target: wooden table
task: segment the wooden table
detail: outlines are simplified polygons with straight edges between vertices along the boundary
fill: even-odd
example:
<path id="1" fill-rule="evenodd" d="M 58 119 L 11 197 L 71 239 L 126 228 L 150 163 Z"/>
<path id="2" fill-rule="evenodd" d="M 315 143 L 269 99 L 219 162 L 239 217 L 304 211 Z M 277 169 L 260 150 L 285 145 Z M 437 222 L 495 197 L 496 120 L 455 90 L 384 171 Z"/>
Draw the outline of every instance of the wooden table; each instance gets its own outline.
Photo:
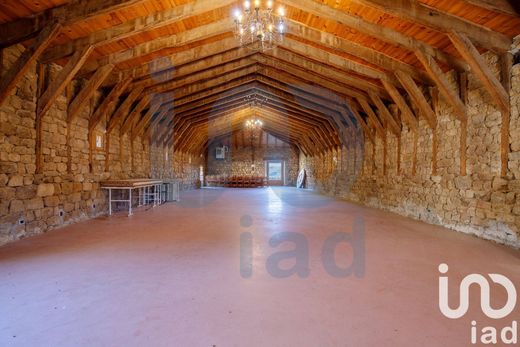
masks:
<path id="1" fill-rule="evenodd" d="M 100 182 L 101 189 L 107 189 L 109 193 L 109 215 L 112 215 L 112 202 L 123 202 L 128 203 L 128 216 L 132 215 L 132 191 L 137 188 L 138 192 L 138 207 L 152 202 L 154 207 L 162 202 L 161 192 L 161 188 L 163 181 L 152 179 L 125 179 L 123 180 L 111 180 Z M 128 193 L 128 199 L 112 199 L 112 190 L 127 191 Z"/>

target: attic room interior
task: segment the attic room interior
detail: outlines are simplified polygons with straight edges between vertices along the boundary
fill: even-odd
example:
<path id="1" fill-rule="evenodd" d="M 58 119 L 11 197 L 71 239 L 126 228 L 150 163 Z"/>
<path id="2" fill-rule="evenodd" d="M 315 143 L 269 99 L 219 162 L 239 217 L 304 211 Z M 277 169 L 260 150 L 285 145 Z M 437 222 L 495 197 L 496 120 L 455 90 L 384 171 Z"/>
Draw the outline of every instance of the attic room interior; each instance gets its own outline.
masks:
<path id="1" fill-rule="evenodd" d="M 0 4 L 0 346 L 422 346 L 518 345 L 520 238 L 520 2 L 511 0 L 3 0 Z"/>

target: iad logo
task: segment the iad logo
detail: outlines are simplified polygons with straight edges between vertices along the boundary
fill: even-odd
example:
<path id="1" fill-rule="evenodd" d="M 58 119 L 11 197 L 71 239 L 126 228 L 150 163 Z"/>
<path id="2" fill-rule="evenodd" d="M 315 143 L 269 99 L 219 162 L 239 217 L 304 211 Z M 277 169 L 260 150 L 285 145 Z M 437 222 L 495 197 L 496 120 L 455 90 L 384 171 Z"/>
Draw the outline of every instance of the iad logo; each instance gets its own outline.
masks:
<path id="1" fill-rule="evenodd" d="M 490 304 L 491 295 L 489 282 L 487 278 L 479 274 L 470 274 L 463 279 L 460 285 L 460 301 L 459 306 L 455 309 L 450 308 L 448 301 L 448 276 L 439 276 L 439 308 L 443 315 L 451 319 L 457 319 L 463 317 L 467 312 L 469 308 L 469 289 L 474 283 L 480 287 L 480 305 L 483 313 L 488 317 L 494 319 L 501 319 L 510 315 L 515 308 L 517 299 L 517 293 L 514 284 L 505 276 L 498 274 L 488 274 L 493 283 L 500 285 L 507 291 L 507 302 L 501 309 L 493 309 Z M 500 333 L 500 339 L 503 344 L 516 344 L 518 335 L 517 322 L 513 321 L 511 327 L 504 327 Z M 485 327 L 481 329 L 480 342 L 484 344 L 498 344 L 498 333 L 496 328 L 492 327 Z M 476 345 L 478 341 L 477 322 L 472 320 L 471 335 L 471 343 Z M 449 269 L 448 264 L 441 264 L 438 269 L 441 274 L 446 275 Z"/>

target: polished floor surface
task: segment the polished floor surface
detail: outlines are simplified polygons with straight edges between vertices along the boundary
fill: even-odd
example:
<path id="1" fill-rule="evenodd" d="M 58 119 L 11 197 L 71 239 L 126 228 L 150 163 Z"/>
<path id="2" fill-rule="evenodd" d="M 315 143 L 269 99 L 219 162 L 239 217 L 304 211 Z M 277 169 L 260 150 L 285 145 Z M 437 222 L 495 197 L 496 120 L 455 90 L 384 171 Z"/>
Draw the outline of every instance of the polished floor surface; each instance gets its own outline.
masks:
<path id="1" fill-rule="evenodd" d="M 172 203 L 148 210 L 139 210 L 131 217 L 120 214 L 70 226 L 0 248 L 0 346 L 367 346 L 464 346 L 470 344 L 471 321 L 475 320 L 479 326 L 490 325 L 501 328 L 520 316 L 519 306 L 509 318 L 493 321 L 482 314 L 478 287 L 470 290 L 470 309 L 464 317 L 454 321 L 444 317 L 439 310 L 438 297 L 439 263 L 449 264 L 450 304 L 458 307 L 458 288 L 463 277 L 472 273 L 500 273 L 520 285 L 520 253 L 512 249 L 392 214 L 289 188 L 270 189 L 206 189 L 184 193 L 180 203 Z M 506 299 L 505 291 L 492 285 L 492 306 L 501 307 Z M 339 241 L 335 246 L 336 271 L 331 271 L 330 254 L 331 240 Z M 279 278 L 294 266 L 299 272 L 288 278 Z"/>

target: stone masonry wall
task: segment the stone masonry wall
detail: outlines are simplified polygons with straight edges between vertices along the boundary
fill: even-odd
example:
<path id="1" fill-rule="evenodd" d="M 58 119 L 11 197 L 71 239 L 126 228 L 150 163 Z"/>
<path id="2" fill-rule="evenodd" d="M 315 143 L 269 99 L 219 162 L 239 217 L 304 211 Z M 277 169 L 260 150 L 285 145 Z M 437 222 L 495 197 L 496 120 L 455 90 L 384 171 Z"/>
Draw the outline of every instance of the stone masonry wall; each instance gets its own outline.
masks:
<path id="1" fill-rule="evenodd" d="M 253 150 L 251 146 L 244 146 L 240 141 L 236 147 L 231 136 L 212 144 L 208 149 L 207 160 L 207 175 L 214 176 L 255 176 L 264 177 L 266 173 L 265 160 L 284 160 L 286 167 L 286 183 L 291 186 L 295 186 L 299 167 L 299 151 L 295 148 L 277 138 L 276 145 L 272 141 L 268 144 L 264 141 L 261 146 L 255 143 L 254 152 L 254 162 L 253 159 Z M 229 148 L 229 152 L 224 160 L 216 159 L 215 155 L 217 147 L 220 147 L 225 145 Z M 254 165 L 254 170 L 251 166 Z"/>
<path id="2" fill-rule="evenodd" d="M 467 176 L 460 176 L 460 123 L 441 96 L 437 110 L 438 124 L 437 132 L 438 140 L 437 174 L 432 175 L 432 131 L 421 116 L 418 138 L 416 170 L 413 174 L 413 152 L 414 136 L 405 126 L 401 133 L 400 170 L 397 173 L 397 138 L 388 132 L 386 163 L 386 174 L 384 174 L 383 142 L 379 136 L 376 140 L 375 157 L 371 142 L 357 141 L 358 149 L 343 148 L 339 153 L 331 151 L 315 158 L 300 157 L 300 166 L 307 169 L 307 186 L 322 192 L 366 205 L 392 211 L 403 215 L 520 248 L 520 65 L 514 65 L 512 72 L 511 102 L 509 172 L 506 178 L 502 178 L 500 172 L 500 136 L 502 120 L 500 112 L 473 75 L 469 74 L 467 160 Z M 499 76 L 498 61 L 494 55 L 486 54 L 486 58 L 495 74 Z M 453 74 L 449 72 L 448 76 L 453 85 L 457 89 Z"/>
<path id="3" fill-rule="evenodd" d="M 109 178 L 153 177 L 170 178 L 180 178 L 186 182 L 185 187 L 194 187 L 194 168 L 185 160 L 170 161 L 168 171 L 162 168 L 169 165 L 151 154 L 163 150 L 154 148 L 151 152 L 148 142 L 138 138 L 131 144 L 127 135 L 120 137 L 118 127 L 111 133 L 109 144 L 109 166 L 106 165 L 106 150 L 90 150 L 90 142 L 88 132 L 88 121 L 93 108 L 99 103 L 100 95 L 96 97 L 69 126 L 67 122 L 67 109 L 71 98 L 66 96 L 82 87 L 76 82 L 67 88 L 67 92 L 60 96 L 42 120 L 42 173 L 36 173 L 36 132 L 35 125 L 37 97 L 37 83 L 36 66 L 32 66 L 18 84 L 12 93 L 0 107 L 0 245 L 15 240 L 44 232 L 74 222 L 91 218 L 106 213 L 107 207 L 106 193 L 100 189 L 99 182 Z M 3 56 L 3 71 L 6 71 L 23 51 L 23 46 L 19 45 L 5 50 Z M 49 70 L 51 80 L 59 73 L 60 66 L 51 66 Z M 95 130 L 102 132 L 106 125 L 103 120 Z"/>

